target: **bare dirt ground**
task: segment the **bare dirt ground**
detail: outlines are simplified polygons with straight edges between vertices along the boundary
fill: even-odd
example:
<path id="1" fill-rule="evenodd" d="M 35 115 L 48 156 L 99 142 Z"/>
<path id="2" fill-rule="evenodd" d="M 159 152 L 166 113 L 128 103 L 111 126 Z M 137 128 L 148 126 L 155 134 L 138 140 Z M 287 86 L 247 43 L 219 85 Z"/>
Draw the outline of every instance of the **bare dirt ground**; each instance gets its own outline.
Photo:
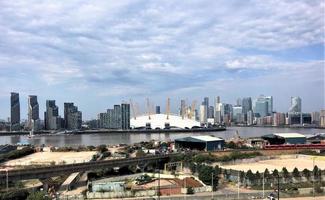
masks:
<path id="1" fill-rule="evenodd" d="M 281 171 L 283 167 L 286 167 L 288 171 L 293 171 L 293 170 L 296 166 L 300 172 L 301 171 L 306 168 L 310 170 L 314 169 L 313 168 L 313 163 L 319 167 L 317 168 L 324 169 L 325 169 L 325 157 L 323 156 L 314 156 L 298 155 L 294 156 L 290 155 L 292 156 L 279 156 L 279 157 L 275 159 L 263 160 L 251 163 L 243 163 L 231 165 L 220 165 L 222 168 L 246 171 L 251 170 L 255 173 L 257 171 L 262 172 L 267 168 L 268 170 L 272 170 L 276 169 Z"/>
<path id="2" fill-rule="evenodd" d="M 54 163 L 57 164 L 70 164 L 77 163 L 88 162 L 96 152 L 94 151 L 85 151 L 81 152 L 38 152 L 21 158 L 12 160 L 5 163 L 4 164 L 4 165 L 9 166 L 17 166 L 36 165 L 50 165 Z"/>

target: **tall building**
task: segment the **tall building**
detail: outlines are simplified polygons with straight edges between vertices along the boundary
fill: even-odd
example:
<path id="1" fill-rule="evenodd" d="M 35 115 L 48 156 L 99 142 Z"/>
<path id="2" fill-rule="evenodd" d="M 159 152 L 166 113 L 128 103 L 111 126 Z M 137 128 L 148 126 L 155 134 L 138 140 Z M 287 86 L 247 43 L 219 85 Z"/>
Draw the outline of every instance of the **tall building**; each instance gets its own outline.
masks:
<path id="1" fill-rule="evenodd" d="M 206 124 L 207 122 L 207 113 L 206 106 L 204 105 L 200 105 L 200 113 L 199 117 L 201 125 L 202 124 Z"/>
<path id="2" fill-rule="evenodd" d="M 20 130 L 20 108 L 19 93 L 16 93 L 12 92 L 11 95 L 11 121 L 10 125 L 11 131 L 15 131 Z"/>
<path id="3" fill-rule="evenodd" d="M 312 117 L 311 122 L 311 123 L 318 126 L 320 123 L 320 112 L 312 112 L 311 115 L 311 119 Z"/>
<path id="4" fill-rule="evenodd" d="M 30 130 L 37 130 L 39 129 L 39 125 L 40 121 L 39 118 L 39 105 L 37 100 L 37 96 L 33 95 L 29 95 L 28 98 L 28 121 L 27 125 Z"/>
<path id="5" fill-rule="evenodd" d="M 184 118 L 186 114 L 186 104 L 185 100 L 181 100 L 180 111 L 180 116 Z"/>
<path id="6" fill-rule="evenodd" d="M 218 124 L 222 122 L 222 117 L 224 113 L 222 113 L 223 111 L 223 106 L 220 99 L 220 96 L 217 96 L 215 100 L 214 115 L 214 122 Z"/>
<path id="7" fill-rule="evenodd" d="M 242 108 L 243 114 L 247 114 L 248 111 L 252 110 L 252 102 L 251 97 L 245 97 L 247 98 L 243 98 L 242 101 Z"/>
<path id="8" fill-rule="evenodd" d="M 156 112 L 154 113 L 158 114 L 161 114 L 160 107 L 161 106 L 156 106 Z"/>
<path id="9" fill-rule="evenodd" d="M 73 105 L 75 104 L 73 103 L 69 102 L 71 103 L 64 103 L 64 120 L 65 128 L 69 130 L 81 129 L 82 123 L 82 112 L 80 111 L 78 111 L 78 107 Z"/>
<path id="10" fill-rule="evenodd" d="M 214 116 L 214 106 L 209 106 L 208 109 L 208 113 L 207 111 L 208 115 L 207 117 L 209 118 L 212 118 L 213 120 Z"/>
<path id="11" fill-rule="evenodd" d="M 324 127 L 325 129 L 325 110 L 321 110 L 320 113 L 320 127 Z"/>
<path id="12" fill-rule="evenodd" d="M 254 114 L 252 110 L 249 110 L 247 113 L 247 125 L 250 125 L 248 126 L 253 125 L 254 118 Z"/>
<path id="13" fill-rule="evenodd" d="M 258 100 L 255 102 L 255 106 L 254 111 L 255 116 L 260 117 L 264 117 L 268 115 L 268 102 L 263 100 Z"/>
<path id="14" fill-rule="evenodd" d="M 126 103 L 122 104 L 121 105 L 121 122 L 122 120 L 121 125 L 122 129 L 130 129 L 130 104 L 124 104 Z"/>
<path id="15" fill-rule="evenodd" d="M 45 128 L 47 130 L 56 130 L 61 128 L 62 119 L 61 118 L 59 115 L 59 109 L 55 104 L 55 100 L 47 100 L 46 103 L 46 110 L 44 114 Z"/>
<path id="16" fill-rule="evenodd" d="M 299 97 L 291 97 L 291 105 L 289 109 L 289 113 L 300 113 L 302 112 L 301 105 L 301 98 Z"/>
<path id="17" fill-rule="evenodd" d="M 209 97 L 204 97 L 204 99 L 202 103 L 202 105 L 206 106 L 205 107 L 206 116 L 208 119 L 209 113 Z"/>
<path id="18" fill-rule="evenodd" d="M 267 114 L 265 115 L 271 116 L 273 112 L 273 98 L 272 96 L 268 96 L 260 95 L 255 101 L 255 105 L 253 106 L 255 106 L 257 102 L 267 102 L 267 112 L 266 112 Z M 254 113 L 256 113 L 255 110 Z"/>
<path id="19" fill-rule="evenodd" d="M 242 111 L 242 107 L 240 106 L 234 106 L 233 109 L 233 118 L 235 122 L 240 123 L 244 120 L 242 120 L 243 118 Z"/>

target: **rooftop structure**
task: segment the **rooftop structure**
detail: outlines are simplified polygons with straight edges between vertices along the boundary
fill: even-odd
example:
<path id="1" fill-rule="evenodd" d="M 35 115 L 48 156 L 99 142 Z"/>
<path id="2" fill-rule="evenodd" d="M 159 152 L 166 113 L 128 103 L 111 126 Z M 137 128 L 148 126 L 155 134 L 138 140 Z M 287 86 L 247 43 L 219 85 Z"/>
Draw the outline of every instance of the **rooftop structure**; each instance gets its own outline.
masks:
<path id="1" fill-rule="evenodd" d="M 198 150 L 212 151 L 215 150 L 222 150 L 224 147 L 224 139 L 212 136 L 205 135 L 203 136 L 193 136 L 176 139 L 175 140 L 175 144 L 176 148 L 186 148 Z"/>
<path id="2" fill-rule="evenodd" d="M 262 138 L 268 141 L 271 145 L 276 144 L 305 144 L 306 142 L 306 136 L 302 134 L 298 133 L 273 133 L 275 134 L 271 134 L 263 136 L 262 137 Z"/>

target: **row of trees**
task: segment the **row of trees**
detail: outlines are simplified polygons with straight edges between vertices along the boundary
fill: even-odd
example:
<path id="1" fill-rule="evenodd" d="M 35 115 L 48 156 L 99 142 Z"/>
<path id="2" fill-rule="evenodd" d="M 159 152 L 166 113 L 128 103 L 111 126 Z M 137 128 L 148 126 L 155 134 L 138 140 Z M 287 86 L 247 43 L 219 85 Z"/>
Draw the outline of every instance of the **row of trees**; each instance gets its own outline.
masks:
<path id="1" fill-rule="evenodd" d="M 312 179 L 316 181 L 316 180 L 321 181 L 322 172 L 316 165 L 312 171 L 305 169 L 304 170 L 300 172 L 297 168 L 294 168 L 293 172 L 291 173 L 284 167 L 280 173 L 277 169 L 276 169 L 272 171 L 272 173 L 267 169 L 262 173 L 261 174 L 258 170 L 255 174 L 250 170 L 248 170 L 245 174 L 242 170 L 240 173 L 240 181 L 249 185 L 258 185 L 262 184 L 263 177 L 264 175 L 264 182 L 266 183 L 273 182 L 279 178 L 281 179 L 281 182 L 285 182 L 283 183 L 289 182 L 294 179 L 296 180 L 300 180 L 304 178 L 308 180 Z"/>

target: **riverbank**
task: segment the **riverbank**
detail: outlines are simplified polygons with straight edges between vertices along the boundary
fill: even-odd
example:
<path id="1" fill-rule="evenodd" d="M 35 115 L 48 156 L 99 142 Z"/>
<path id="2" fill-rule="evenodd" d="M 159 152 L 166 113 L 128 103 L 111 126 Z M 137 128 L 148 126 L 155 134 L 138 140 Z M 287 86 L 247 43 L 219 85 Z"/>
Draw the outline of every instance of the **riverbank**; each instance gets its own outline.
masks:
<path id="1" fill-rule="evenodd" d="M 87 130 L 67 131 L 59 131 L 55 132 L 51 131 L 38 131 L 33 133 L 34 135 L 38 135 L 65 134 L 97 134 L 124 133 L 129 133 L 133 134 L 140 133 L 149 133 L 147 134 L 156 133 L 190 133 L 188 132 L 194 133 L 209 132 L 224 131 L 227 129 L 224 127 L 219 127 L 215 128 L 211 128 L 191 129 L 139 129 L 119 130 L 105 129 L 91 130 Z M 31 133 L 28 131 L 20 131 L 12 132 L 7 131 L 3 132 L 0 132 L 0 136 L 5 136 L 24 135 L 28 135 Z"/>

